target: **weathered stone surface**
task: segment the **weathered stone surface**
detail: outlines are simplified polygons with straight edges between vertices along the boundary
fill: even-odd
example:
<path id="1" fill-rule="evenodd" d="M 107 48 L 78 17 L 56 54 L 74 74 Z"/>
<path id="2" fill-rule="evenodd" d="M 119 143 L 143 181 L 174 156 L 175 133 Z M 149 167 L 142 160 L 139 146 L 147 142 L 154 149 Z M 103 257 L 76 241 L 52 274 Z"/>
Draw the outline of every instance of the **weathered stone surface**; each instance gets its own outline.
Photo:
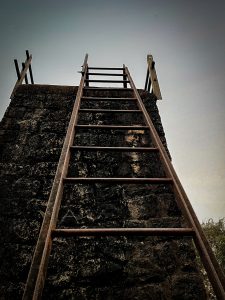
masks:
<path id="1" fill-rule="evenodd" d="M 148 133 L 143 130 L 122 130 L 116 129 L 118 130 L 94 129 L 78 129 L 77 132 L 74 143 L 77 145 L 88 145 L 97 146 L 102 145 L 106 146 L 131 147 L 141 147 L 141 146 L 145 147 L 152 146 L 151 140 Z"/>
<path id="2" fill-rule="evenodd" d="M 20 86 L 0 125 L 0 212 L 1 244 L 0 255 L 2 263 L 0 269 L 0 299 L 21 299 L 35 245 L 53 180 L 75 97 L 77 88 L 69 87 L 34 85 Z M 54 240 L 43 299 L 153 299 L 205 299 L 205 292 L 196 264 L 194 247 L 189 239 L 162 237 L 107 237 L 101 238 L 85 237 L 62 239 L 58 238 Z M 169 184 L 113 184 L 66 184 L 64 190 L 58 223 L 58 228 L 101 227 L 180 227 L 186 225 L 175 200 L 172 188 Z M 73 153 L 69 171 L 69 176 L 138 177 L 161 177 L 165 175 L 156 153 L 120 152 L 108 152 L 78 151 Z M 141 130 L 119 130 L 79 129 L 76 133 L 74 144 L 81 145 L 142 147 L 153 146 L 148 132 Z M 97 114 L 83 113 L 79 120 L 80 124 L 144 124 L 140 114 L 115 115 L 106 113 Z M 164 133 L 154 96 L 141 90 L 141 96 L 165 147 L 167 147 Z M 135 102 L 103 101 L 99 102 L 83 101 L 81 108 L 137 109 Z M 131 90 L 86 90 L 83 95 L 97 97 L 133 97 Z"/>
<path id="3" fill-rule="evenodd" d="M 76 186 L 68 184 L 64 189 L 64 193 L 59 218 L 58 226 L 63 228 L 66 227 L 80 227 L 84 226 L 93 227 L 150 227 L 181 227 L 180 211 L 177 206 L 171 188 L 162 184 L 156 185 L 152 185 L 146 184 L 142 185 L 128 184 L 118 185 L 96 184 L 77 184 Z"/>
<path id="4" fill-rule="evenodd" d="M 92 113 L 81 112 L 78 120 L 79 124 L 98 125 L 145 125 L 145 123 L 142 114 L 137 112 L 135 113 L 124 113 L 120 112 L 114 113 L 102 113 L 98 112 Z"/>
<path id="5" fill-rule="evenodd" d="M 129 152 L 117 152 L 109 151 L 111 152 L 93 151 L 78 151 L 72 156 L 71 160 L 68 175 L 70 177 L 77 177 L 81 176 L 86 177 L 151 177 L 155 178 L 160 177 L 165 177 L 163 169 L 159 161 L 159 157 L 158 153 L 151 153 Z M 107 164 L 107 168 L 105 167 Z"/>
<path id="6" fill-rule="evenodd" d="M 34 247 L 36 242 L 54 176 L 71 110 L 75 97 L 76 88 L 72 87 L 68 87 L 29 85 L 24 85 L 18 88 L 15 98 L 11 102 L 0 125 L 0 200 L 1 256 L 0 279 L 1 284 L 0 295 L 0 299 L 21 299 L 22 293 L 28 272 Z"/>
<path id="7" fill-rule="evenodd" d="M 81 103 L 81 109 L 87 109 L 89 108 L 94 109 L 92 108 L 99 109 L 126 109 L 130 110 L 135 109 L 137 110 L 138 108 L 137 101 L 135 100 L 113 100 L 108 101 L 106 100 L 102 101 L 104 100 L 95 101 L 95 102 L 90 100 L 86 100 Z"/>
<path id="8" fill-rule="evenodd" d="M 57 239 L 54 244 L 51 259 L 49 266 L 49 274 L 44 294 L 44 299 L 65 299 L 69 292 L 70 297 L 76 296 L 80 299 L 200 299 L 204 298 L 204 289 L 198 275 L 193 259 L 193 251 L 188 240 L 184 240 L 180 241 L 175 239 L 138 237 L 140 238 L 107 238 L 84 238 L 67 240 L 63 239 Z M 184 257 L 192 267 L 192 271 L 182 273 L 178 266 L 183 263 Z M 180 249 L 186 243 L 185 257 Z M 181 283 L 181 289 L 178 288 Z M 60 270 L 60 275 L 57 275 Z M 197 292 L 194 291 L 198 288 Z"/>

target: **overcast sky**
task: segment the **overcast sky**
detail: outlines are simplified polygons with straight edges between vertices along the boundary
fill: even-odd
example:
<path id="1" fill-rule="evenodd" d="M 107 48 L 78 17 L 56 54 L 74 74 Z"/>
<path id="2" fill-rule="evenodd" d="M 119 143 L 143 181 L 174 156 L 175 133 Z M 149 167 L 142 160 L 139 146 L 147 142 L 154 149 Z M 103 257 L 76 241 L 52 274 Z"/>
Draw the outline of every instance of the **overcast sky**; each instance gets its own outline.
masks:
<path id="1" fill-rule="evenodd" d="M 18 58 L 20 62 L 25 58 L 25 50 L 29 49 L 33 56 L 33 69 L 35 83 L 69 85 L 78 85 L 80 76 L 77 72 L 82 64 L 85 53 L 89 53 L 89 65 L 121 67 L 123 63 L 127 65 L 138 88 L 143 88 L 146 74 L 146 55 L 151 52 L 156 62 L 156 68 L 163 98 L 158 104 L 174 166 L 201 222 L 210 218 L 218 219 L 225 216 L 225 98 L 225 0 L 188 0 L 112 0 L 79 0 L 11 1 L 1 1 L 0 22 L 1 44 L 0 84 L 1 118 L 9 102 L 9 97 L 16 80 L 13 59 Z"/>

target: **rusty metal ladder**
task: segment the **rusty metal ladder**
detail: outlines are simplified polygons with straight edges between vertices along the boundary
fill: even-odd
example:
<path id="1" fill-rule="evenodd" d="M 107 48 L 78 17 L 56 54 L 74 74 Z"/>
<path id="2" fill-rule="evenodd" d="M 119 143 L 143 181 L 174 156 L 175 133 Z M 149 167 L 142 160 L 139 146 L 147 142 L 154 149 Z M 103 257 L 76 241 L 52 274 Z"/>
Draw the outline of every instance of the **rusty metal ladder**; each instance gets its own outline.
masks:
<path id="1" fill-rule="evenodd" d="M 90 68 L 87 63 L 88 55 L 86 55 L 82 68 L 82 74 L 66 136 L 60 158 L 44 218 L 35 250 L 24 292 L 23 299 L 41 299 L 44 286 L 48 263 L 54 237 L 81 236 L 110 236 L 114 235 L 165 236 L 188 236 L 193 238 L 193 239 L 216 295 L 218 299 L 225 299 L 225 277 L 210 247 L 199 222 L 183 188 L 154 126 L 135 86 L 127 67 L 119 68 Z M 104 228 L 60 229 L 56 228 L 63 192 L 64 183 L 84 183 L 98 182 L 123 183 L 171 183 L 179 206 L 180 207 L 188 225 L 188 228 Z M 123 151 L 158 152 L 166 174 L 166 178 L 88 178 L 84 177 L 72 178 L 67 177 L 70 158 L 73 151 L 83 149 L 97 151 Z M 129 83 L 133 92 L 134 97 L 130 98 L 103 98 L 91 97 L 91 100 L 123 100 L 123 99 L 136 101 L 140 110 L 109 110 L 112 112 L 137 112 L 142 113 L 145 121 L 145 126 L 127 126 L 105 125 L 78 125 L 78 112 L 96 112 L 96 109 L 80 109 L 80 102 L 90 99 L 90 97 L 84 97 L 83 92 L 84 88 L 89 88 L 89 82 L 110 82 L 123 83 L 123 87 L 127 89 L 127 84 Z M 122 129 L 140 129 L 149 130 L 154 147 L 108 147 L 86 146 L 79 146 L 73 145 L 75 134 L 77 128 Z M 89 75 L 99 75 L 122 76 L 124 80 L 90 80 Z M 94 73 L 88 72 L 93 69 L 102 70 L 120 70 L 124 74 Z M 108 110 L 98 109 L 97 112 L 107 112 Z"/>

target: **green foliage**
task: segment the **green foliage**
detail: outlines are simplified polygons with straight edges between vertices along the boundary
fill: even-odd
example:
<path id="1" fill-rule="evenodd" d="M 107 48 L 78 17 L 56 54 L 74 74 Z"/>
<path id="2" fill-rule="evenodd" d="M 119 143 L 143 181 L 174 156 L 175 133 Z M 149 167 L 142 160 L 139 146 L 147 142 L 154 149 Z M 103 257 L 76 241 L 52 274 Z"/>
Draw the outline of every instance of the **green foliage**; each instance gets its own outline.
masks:
<path id="1" fill-rule="evenodd" d="M 218 222 L 214 222 L 211 218 L 206 222 L 202 223 L 202 227 L 214 252 L 217 259 L 220 265 L 224 272 L 225 272 L 225 218 L 222 219 L 221 218 Z"/>
<path id="2" fill-rule="evenodd" d="M 223 271 L 225 272 L 225 218 L 221 218 L 218 222 L 213 221 L 213 219 L 209 219 L 207 222 L 203 222 L 202 225 L 203 230 L 206 236 L 219 263 Z M 215 295 L 206 273 L 202 265 L 200 263 L 200 269 L 202 273 L 205 286 L 207 291 L 208 297 L 211 300 L 215 300 L 217 299 Z M 198 255 L 198 262 L 200 262 L 200 258 Z"/>

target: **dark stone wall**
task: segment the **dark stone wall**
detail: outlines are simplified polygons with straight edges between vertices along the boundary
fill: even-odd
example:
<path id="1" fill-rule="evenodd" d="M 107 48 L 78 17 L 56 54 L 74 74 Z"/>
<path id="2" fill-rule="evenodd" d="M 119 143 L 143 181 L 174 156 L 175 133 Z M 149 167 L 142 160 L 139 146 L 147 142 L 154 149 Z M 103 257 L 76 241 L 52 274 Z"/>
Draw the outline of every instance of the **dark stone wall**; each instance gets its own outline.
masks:
<path id="1" fill-rule="evenodd" d="M 75 97 L 77 88 L 69 87 L 34 85 L 24 85 L 19 87 L 0 125 L 1 164 L 0 185 L 0 199 L 1 257 L 0 280 L 1 284 L 0 299 L 21 299 L 33 252 L 53 180 Z M 204 287 L 196 265 L 194 248 L 189 238 L 155 237 L 104 237 L 100 238 L 85 237 L 81 238 L 58 238 L 54 240 L 43 297 L 45 299 L 174 299 L 206 299 Z M 186 226 L 178 206 L 170 184 L 99 184 L 65 184 L 62 203 L 58 223 L 58 228 L 115 227 L 175 227 Z M 165 177 L 164 172 L 157 153 L 77 151 L 73 153 L 69 168 L 69 176 L 94 177 Z M 76 132 L 75 145 L 122 146 L 153 146 L 148 132 L 141 130 L 100 130 L 80 129 Z M 79 118 L 79 124 L 111 124 L 132 125 L 144 124 L 140 114 L 82 113 Z M 154 96 L 141 90 L 140 94 L 164 145 L 167 149 L 164 133 Z M 82 101 L 82 108 L 90 108 L 137 109 L 135 102 L 102 101 L 100 102 Z M 131 91 L 94 91 L 85 91 L 85 95 L 108 97 L 132 97 Z"/>
<path id="2" fill-rule="evenodd" d="M 1 258 L 0 277 L 1 287 L 0 299 L 21 299 L 23 288 L 28 272 L 33 250 L 36 242 L 55 172 L 67 126 L 72 105 L 73 105 L 76 88 L 72 87 L 46 86 L 32 85 L 24 85 L 19 87 L 14 99 L 11 102 L 0 125 L 0 155 L 1 159 L 0 190 L 0 224 L 1 232 L 0 236 L 1 242 L 0 254 Z"/>

